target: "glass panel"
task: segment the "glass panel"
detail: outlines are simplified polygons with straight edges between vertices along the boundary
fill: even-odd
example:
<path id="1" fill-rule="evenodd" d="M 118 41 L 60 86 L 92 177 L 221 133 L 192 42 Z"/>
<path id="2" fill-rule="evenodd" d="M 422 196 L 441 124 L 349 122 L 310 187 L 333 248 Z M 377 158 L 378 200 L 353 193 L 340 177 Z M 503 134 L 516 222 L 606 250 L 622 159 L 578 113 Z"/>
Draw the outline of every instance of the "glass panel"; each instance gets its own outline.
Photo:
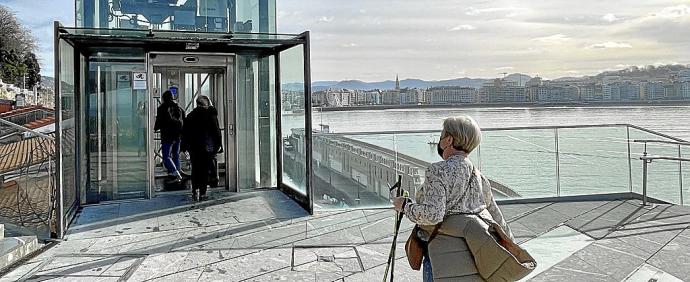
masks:
<path id="1" fill-rule="evenodd" d="M 78 98 L 79 104 L 79 136 L 77 140 L 79 140 L 79 146 L 78 150 L 80 182 L 79 193 L 81 203 L 86 203 L 87 198 L 86 193 L 88 185 L 89 173 L 88 175 L 89 167 L 88 144 L 88 135 L 87 130 L 89 118 L 87 114 L 89 108 L 87 102 L 88 95 L 86 95 L 86 77 L 88 70 L 86 58 L 83 54 L 80 54 L 79 63 L 79 70 L 80 74 L 79 89 L 80 94 Z"/>
<path id="2" fill-rule="evenodd" d="M 81 0 L 76 2 L 77 13 L 76 17 L 78 26 L 85 27 L 181 30 L 219 32 L 235 31 L 240 32 L 275 32 L 275 0 L 185 0 L 140 1 L 128 0 Z"/>
<path id="3" fill-rule="evenodd" d="M 436 145 L 441 133 L 424 133 L 340 134 L 319 133 L 314 136 L 313 151 L 314 162 L 313 166 L 315 207 L 321 209 L 356 207 L 367 208 L 390 207 L 389 187 L 395 183 L 398 175 L 402 175 L 402 187 L 413 195 L 424 182 L 426 169 L 431 163 L 441 161 L 437 153 Z M 478 150 L 469 155 L 472 162 L 478 165 Z M 494 190 L 496 198 L 506 198 L 505 194 Z"/>
<path id="4" fill-rule="evenodd" d="M 238 181 L 240 190 L 264 187 L 275 187 L 277 183 L 276 166 L 277 161 L 276 150 L 277 150 L 275 121 L 275 56 L 261 57 L 247 55 L 237 55 L 237 110 L 236 120 L 238 167 Z"/>
<path id="5" fill-rule="evenodd" d="M 313 165 L 314 205 L 315 209 L 360 208 L 389 207 L 389 187 L 397 181 L 395 145 L 396 136 L 392 134 L 362 135 L 345 135 L 315 134 L 313 138 Z M 403 188 L 413 192 L 416 186 L 409 176 L 403 180 Z"/>
<path id="6" fill-rule="evenodd" d="M 548 197 L 557 195 L 556 158 L 554 133 L 553 129 L 530 129 L 526 130 L 484 131 L 482 135 L 482 145 L 478 153 L 481 163 L 480 167 L 483 173 L 497 184 L 506 187 L 515 192 L 521 197 Z"/>
<path id="7" fill-rule="evenodd" d="M 304 105 L 305 104 L 304 81 L 304 65 L 303 46 L 299 45 L 280 53 L 281 105 L 282 110 L 281 117 L 281 127 L 282 137 L 284 141 L 283 147 L 282 164 L 283 182 L 287 185 L 300 192 L 306 195 L 306 150 L 305 129 L 306 121 Z M 291 85 L 298 85 L 298 87 L 288 87 Z"/>
<path id="8" fill-rule="evenodd" d="M 76 152 L 75 109 L 75 65 L 74 48 L 66 42 L 61 40 L 59 43 L 60 53 L 60 74 L 59 78 L 60 82 L 60 114 L 59 112 L 61 136 L 60 140 L 61 176 L 61 180 L 63 203 L 63 211 L 67 214 L 72 206 L 76 203 L 77 197 L 76 168 Z M 66 215 L 65 219 L 69 220 Z"/>
<path id="9" fill-rule="evenodd" d="M 558 130 L 559 138 L 561 196 L 630 192 L 626 127 L 604 127 L 602 128 L 566 128 Z"/>
<path id="10" fill-rule="evenodd" d="M 26 235 L 36 235 L 41 239 L 48 238 L 51 232 L 55 232 L 55 217 L 53 213 L 54 194 L 56 187 L 56 160 L 54 135 L 49 137 L 38 136 L 10 126 L 4 122 L 10 122 L 18 124 L 15 119 L 29 119 L 28 123 L 41 120 L 50 124 L 36 129 L 45 133 L 54 131 L 54 123 L 53 109 L 39 109 L 34 113 L 20 113 L 16 115 L 5 115 L 0 121 L 0 131 L 3 135 L 0 139 L 0 224 L 4 224 L 7 231 L 14 232 L 11 236 Z M 20 234 L 14 233 L 19 230 L 15 226 L 21 227 Z M 28 230 L 27 234 L 21 231 Z"/>
<path id="11" fill-rule="evenodd" d="M 90 188 L 87 192 L 87 201 L 94 202 L 106 200 L 144 197 L 148 186 L 147 171 L 147 144 L 146 139 L 148 127 L 148 101 L 145 89 L 133 89 L 133 72 L 145 72 L 144 55 L 143 50 L 133 49 L 128 54 L 120 53 L 99 53 L 95 56 L 91 57 L 88 68 L 88 116 L 89 122 L 88 131 L 90 167 Z M 108 61 L 116 57 L 129 58 L 132 63 Z M 130 59 L 136 56 L 141 59 Z"/>

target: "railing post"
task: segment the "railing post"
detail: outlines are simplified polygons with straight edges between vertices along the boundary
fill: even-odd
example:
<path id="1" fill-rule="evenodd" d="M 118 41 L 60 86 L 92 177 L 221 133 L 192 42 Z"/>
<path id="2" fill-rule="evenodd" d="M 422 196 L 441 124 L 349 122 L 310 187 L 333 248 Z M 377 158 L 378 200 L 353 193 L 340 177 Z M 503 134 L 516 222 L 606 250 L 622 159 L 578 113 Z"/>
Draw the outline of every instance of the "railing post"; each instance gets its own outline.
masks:
<path id="1" fill-rule="evenodd" d="M 632 168 L 632 163 L 631 158 L 632 160 L 631 148 L 630 131 L 630 127 L 626 125 L 627 141 L 627 158 L 629 173 L 629 192 L 632 193 L 633 191 Z"/>
<path id="2" fill-rule="evenodd" d="M 642 160 L 642 205 L 645 206 L 647 205 L 647 164 L 652 161 L 651 160 L 647 160 L 647 151 L 645 148 L 645 151 L 640 159 Z"/>
<path id="3" fill-rule="evenodd" d="M 680 203 L 681 206 L 684 205 L 683 200 L 683 181 L 682 166 L 682 162 L 680 159 L 678 162 L 679 170 L 679 174 L 678 172 L 679 177 L 679 181 Z M 678 148 L 678 158 L 681 159 L 682 157 L 681 150 L 681 146 L 679 143 Z"/>
<path id="4" fill-rule="evenodd" d="M 560 166 L 559 145 L 559 139 L 558 128 L 554 128 L 555 145 L 556 159 L 556 168 L 557 188 L 557 197 L 560 197 L 561 192 L 560 181 Z"/>

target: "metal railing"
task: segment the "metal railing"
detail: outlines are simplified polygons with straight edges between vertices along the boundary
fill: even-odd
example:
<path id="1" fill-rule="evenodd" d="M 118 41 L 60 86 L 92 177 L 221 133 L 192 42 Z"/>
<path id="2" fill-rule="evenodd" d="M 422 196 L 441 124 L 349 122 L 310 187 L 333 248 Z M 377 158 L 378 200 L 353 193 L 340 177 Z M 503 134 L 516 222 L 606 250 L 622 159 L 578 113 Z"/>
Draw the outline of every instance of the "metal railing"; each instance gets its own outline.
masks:
<path id="1" fill-rule="evenodd" d="M 648 165 L 652 163 L 655 160 L 659 160 L 678 161 L 678 174 L 679 196 L 679 201 L 680 205 L 684 205 L 683 188 L 683 181 L 682 166 L 683 162 L 690 162 L 690 159 L 686 158 L 682 158 L 682 153 L 681 146 L 690 146 L 690 142 L 671 141 L 647 139 L 632 140 L 636 143 L 644 143 L 644 150 L 643 154 L 640 158 L 643 164 L 643 187 L 642 194 L 643 200 L 642 204 L 647 207 L 647 193 L 648 171 Z M 652 156 L 648 154 L 647 143 L 665 144 L 668 145 L 676 145 L 678 150 L 678 157 L 660 156 Z"/>
<path id="2" fill-rule="evenodd" d="M 690 143 L 685 140 L 631 124 L 596 124 L 592 125 L 536 126 L 497 128 L 483 128 L 483 139 L 481 144 L 470 157 L 484 173 L 493 180 L 512 189 L 525 198 L 552 197 L 599 194 L 620 193 L 646 192 L 643 176 L 633 173 L 632 160 L 637 159 L 642 150 L 641 146 L 636 144 L 635 140 L 647 140 L 651 142 L 661 142 L 683 146 Z M 405 130 L 400 131 L 319 133 L 315 136 L 340 138 L 345 137 L 393 150 L 398 153 L 429 162 L 439 161 L 434 150 L 424 149 L 432 143 L 428 139 L 438 138 L 441 130 Z M 526 155 L 528 160 L 521 174 L 512 171 Z M 676 198 L 670 196 L 669 187 L 660 187 L 656 191 L 665 189 L 661 198 Z M 682 172 L 678 172 L 679 179 L 682 193 Z M 675 170 L 672 175 L 667 171 L 666 179 L 676 176 Z M 350 187 L 341 187 L 341 190 L 354 189 Z M 515 179 L 516 174 L 522 179 Z"/>
<path id="3" fill-rule="evenodd" d="M 5 132 L 12 131 L 11 138 L 6 138 L 0 142 L 0 219 L 3 223 L 12 225 L 23 233 L 31 233 L 41 238 L 49 238 L 51 232 L 55 232 L 57 216 L 58 193 L 56 161 L 56 139 L 51 135 L 45 134 L 5 120 L 0 118 L 0 128 Z"/>

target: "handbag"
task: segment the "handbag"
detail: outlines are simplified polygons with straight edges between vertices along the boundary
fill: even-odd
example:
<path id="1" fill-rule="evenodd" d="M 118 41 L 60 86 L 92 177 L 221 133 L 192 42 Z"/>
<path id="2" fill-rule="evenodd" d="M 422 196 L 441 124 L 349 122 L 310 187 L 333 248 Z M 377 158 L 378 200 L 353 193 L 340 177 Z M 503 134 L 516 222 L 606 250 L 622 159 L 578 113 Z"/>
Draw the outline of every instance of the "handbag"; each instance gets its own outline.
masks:
<path id="1" fill-rule="evenodd" d="M 418 232 L 422 229 L 416 224 L 407 240 L 405 245 L 405 249 L 409 265 L 414 270 L 420 270 L 422 265 L 423 257 L 427 252 L 427 247 L 429 243 L 435 238 L 442 223 L 437 223 L 432 231 L 427 242 L 418 237 Z"/>

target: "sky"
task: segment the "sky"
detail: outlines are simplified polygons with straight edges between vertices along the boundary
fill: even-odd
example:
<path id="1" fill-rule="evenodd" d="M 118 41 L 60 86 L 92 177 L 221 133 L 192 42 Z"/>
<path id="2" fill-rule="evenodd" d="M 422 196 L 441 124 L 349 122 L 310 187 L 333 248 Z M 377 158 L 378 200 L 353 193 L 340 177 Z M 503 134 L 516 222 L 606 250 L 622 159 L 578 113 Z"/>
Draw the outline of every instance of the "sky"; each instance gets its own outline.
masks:
<path id="1" fill-rule="evenodd" d="M 673 63 L 690 64 L 690 0 L 618 1 L 581 0 L 577 1 L 554 1 L 532 0 L 511 1 L 501 0 L 488 1 L 434 0 L 277 0 L 278 31 L 282 33 L 299 33 L 306 30 L 311 32 L 312 80 L 339 80 L 356 79 L 366 81 L 393 80 L 398 73 L 401 79 L 410 78 L 437 80 L 464 77 L 501 77 L 503 72 L 512 73 L 517 72 L 549 78 L 590 75 L 607 70 L 616 70 L 635 65 L 666 64 Z M 74 25 L 74 0 L 0 0 L 0 4 L 8 6 L 17 12 L 20 19 L 33 30 L 38 40 L 44 75 L 52 75 L 52 21 L 59 20 L 67 25 Z"/>

